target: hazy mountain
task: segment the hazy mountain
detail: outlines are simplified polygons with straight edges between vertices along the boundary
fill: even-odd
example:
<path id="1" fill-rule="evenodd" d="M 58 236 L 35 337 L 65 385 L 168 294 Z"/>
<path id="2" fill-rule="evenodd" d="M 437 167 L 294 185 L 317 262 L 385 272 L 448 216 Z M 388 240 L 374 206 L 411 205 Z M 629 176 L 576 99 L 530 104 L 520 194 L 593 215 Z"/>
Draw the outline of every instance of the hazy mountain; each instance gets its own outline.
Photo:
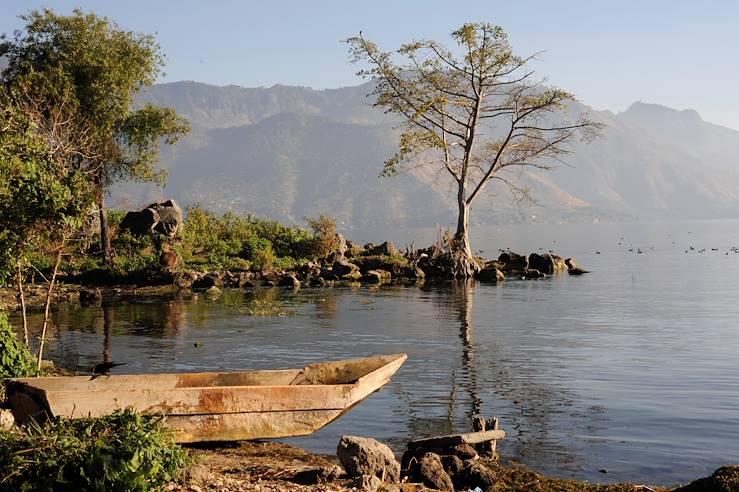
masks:
<path id="1" fill-rule="evenodd" d="M 448 224 L 454 221 L 455 205 L 447 176 L 424 169 L 393 179 L 377 177 L 383 163 L 396 150 L 398 135 L 390 118 L 369 105 L 370 84 L 329 90 L 282 86 L 266 88 L 216 87 L 191 81 L 153 86 L 139 100 L 171 106 L 192 121 L 193 133 L 174 148 L 164 150 L 161 163 L 171 171 L 166 190 L 127 186 L 117 191 L 114 201 L 124 195 L 132 207 L 158 196 L 171 196 L 186 204 L 198 202 L 214 210 L 253 213 L 293 222 L 324 212 L 336 216 L 348 228 Z M 477 222 L 572 221 L 635 218 L 710 218 L 739 216 L 739 132 L 702 121 L 696 111 L 678 111 L 659 105 L 636 103 L 623 113 L 596 112 L 577 102 L 568 108 L 574 117 L 583 110 L 607 125 L 602 137 L 589 145 L 576 142 L 566 164 L 551 171 L 524 172 L 517 178 L 529 188 L 537 204 L 514 204 L 505 190 L 496 190 L 476 203 L 472 218 Z"/>

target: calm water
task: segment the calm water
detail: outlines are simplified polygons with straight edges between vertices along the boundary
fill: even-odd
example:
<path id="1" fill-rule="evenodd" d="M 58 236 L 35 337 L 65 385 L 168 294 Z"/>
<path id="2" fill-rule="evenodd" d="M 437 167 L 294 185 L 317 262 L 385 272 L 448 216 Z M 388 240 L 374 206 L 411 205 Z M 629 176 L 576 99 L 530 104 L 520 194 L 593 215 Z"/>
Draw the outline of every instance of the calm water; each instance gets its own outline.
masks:
<path id="1" fill-rule="evenodd" d="M 739 245 L 739 221 L 693 223 L 500 227 L 478 230 L 474 242 L 490 258 L 505 246 L 520 251 L 552 250 L 575 258 L 593 273 L 580 277 L 561 275 L 542 280 L 511 281 L 495 286 L 477 284 L 410 287 L 303 289 L 295 293 L 278 289 L 229 291 L 216 301 L 198 298 L 145 302 L 113 302 L 103 307 L 60 306 L 55 318 L 57 326 L 47 354 L 61 366 L 82 371 L 111 351 L 114 360 L 127 363 L 120 372 L 231 370 L 301 366 L 310 362 L 381 353 L 408 352 L 409 360 L 389 385 L 335 423 L 312 436 L 289 441 L 318 452 L 333 453 L 341 433 L 374 436 L 400 449 L 406 439 L 469 430 L 471 414 L 498 415 L 508 436 L 499 446 L 500 453 L 551 475 L 607 482 L 625 480 L 666 484 L 688 481 L 708 474 L 721 464 L 739 461 L 739 256 L 729 249 Z M 413 239 L 418 246 L 433 238 L 434 230 L 372 236 L 394 238 L 400 246 Z M 112 334 L 105 344 L 106 325 Z"/>

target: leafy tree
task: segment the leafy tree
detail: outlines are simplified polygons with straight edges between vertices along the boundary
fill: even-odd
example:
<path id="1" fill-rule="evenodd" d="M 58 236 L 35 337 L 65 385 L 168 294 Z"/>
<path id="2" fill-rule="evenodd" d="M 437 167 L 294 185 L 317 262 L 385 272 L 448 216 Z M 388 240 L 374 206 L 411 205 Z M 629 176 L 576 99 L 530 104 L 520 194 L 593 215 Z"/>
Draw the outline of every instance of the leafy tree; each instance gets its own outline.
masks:
<path id="1" fill-rule="evenodd" d="M 164 172 L 156 168 L 160 142 L 171 144 L 188 131 L 188 124 L 171 109 L 147 105 L 139 109 L 132 109 L 133 98 L 141 88 L 152 84 L 160 73 L 165 60 L 153 36 L 122 30 L 110 19 L 77 10 L 70 16 L 57 15 L 48 8 L 21 16 L 26 23 L 24 30 L 16 32 L 12 38 L 3 36 L 0 46 L 0 55 L 7 58 L 8 66 L 3 75 L 3 84 L 11 89 L 16 103 L 34 116 L 53 149 L 65 156 L 70 167 L 83 173 L 92 185 L 99 212 L 101 228 L 101 244 L 107 264 L 111 262 L 110 241 L 105 196 L 111 185 L 120 179 L 162 183 L 166 177 Z"/>
<path id="2" fill-rule="evenodd" d="M 567 144 L 579 134 L 585 139 L 593 137 L 601 126 L 582 115 L 577 121 L 565 121 L 566 104 L 575 100 L 573 95 L 563 90 L 544 86 L 541 80 L 535 80 L 527 64 L 536 56 L 520 57 L 514 54 L 503 28 L 487 23 L 468 23 L 450 35 L 458 47 L 456 52 L 433 40 L 414 41 L 401 46 L 395 53 L 403 62 L 395 63 L 393 53 L 383 51 L 360 34 L 347 40 L 354 62 L 365 62 L 370 66 L 357 74 L 376 81 L 374 105 L 401 118 L 403 127 L 398 152 L 385 163 L 382 175 L 392 175 L 415 166 L 425 165 L 436 166 L 454 181 L 457 191 L 458 219 L 455 237 L 455 277 L 470 277 L 480 270 L 472 255 L 469 239 L 469 219 L 472 202 L 483 193 L 490 182 L 496 180 L 506 184 L 515 195 L 525 194 L 526 190 L 515 184 L 511 171 L 529 167 L 544 169 L 568 152 Z"/>

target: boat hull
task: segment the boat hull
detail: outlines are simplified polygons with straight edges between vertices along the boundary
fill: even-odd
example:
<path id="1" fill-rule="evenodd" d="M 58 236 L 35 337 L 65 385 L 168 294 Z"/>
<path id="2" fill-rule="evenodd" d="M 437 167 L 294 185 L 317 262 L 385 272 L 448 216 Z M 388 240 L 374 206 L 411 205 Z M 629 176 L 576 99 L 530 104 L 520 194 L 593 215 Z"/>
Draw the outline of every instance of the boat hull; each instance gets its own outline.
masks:
<path id="1" fill-rule="evenodd" d="M 121 375 L 91 379 L 85 376 L 13 379 L 6 383 L 7 401 L 18 423 L 55 417 L 77 418 L 101 416 L 122 408 L 132 408 L 143 413 L 162 415 L 178 442 L 227 441 L 297 436 L 310 434 L 344 414 L 365 398 L 385 385 L 408 357 L 404 353 L 316 364 L 300 369 L 269 371 L 132 375 Z"/>

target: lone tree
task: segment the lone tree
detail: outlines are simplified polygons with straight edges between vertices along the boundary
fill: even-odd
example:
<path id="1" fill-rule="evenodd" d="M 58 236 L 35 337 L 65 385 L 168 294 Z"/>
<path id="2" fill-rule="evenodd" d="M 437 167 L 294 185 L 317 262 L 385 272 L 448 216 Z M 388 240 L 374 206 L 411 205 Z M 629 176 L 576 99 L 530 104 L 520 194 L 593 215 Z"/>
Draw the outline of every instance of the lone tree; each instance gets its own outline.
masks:
<path id="1" fill-rule="evenodd" d="M 374 106 L 401 117 L 403 127 L 398 152 L 385 163 L 382 175 L 389 176 L 419 165 L 437 166 L 452 178 L 457 187 L 458 220 L 454 239 L 455 277 L 473 277 L 480 269 L 473 256 L 469 239 L 469 221 L 471 205 L 494 179 L 503 182 L 517 196 L 527 192 L 515 183 L 509 171 L 526 167 L 545 169 L 569 152 L 567 144 L 579 135 L 587 141 L 597 134 L 601 126 L 582 115 L 575 121 L 566 121 L 566 103 L 576 100 L 573 95 L 563 90 L 545 86 L 526 65 L 537 55 L 522 57 L 514 55 L 503 28 L 487 23 L 469 23 L 452 33 L 459 54 L 432 40 L 415 41 L 401 46 L 395 53 L 403 62 L 397 63 L 390 52 L 384 52 L 360 34 L 347 40 L 353 62 L 366 62 L 370 68 L 359 70 L 358 75 L 376 80 Z"/>
<path id="2" fill-rule="evenodd" d="M 65 156 L 70 167 L 83 173 L 91 183 L 98 207 L 101 227 L 101 247 L 107 264 L 112 262 L 105 197 L 112 184 L 120 180 L 132 180 L 162 183 L 167 175 L 155 167 L 161 141 L 171 144 L 188 131 L 187 122 L 170 109 L 148 104 L 139 109 L 133 110 L 133 98 L 142 87 L 151 85 L 160 73 L 165 60 L 153 36 L 122 30 L 111 20 L 77 10 L 71 16 L 60 16 L 47 9 L 31 12 L 21 17 L 27 25 L 10 39 L 4 35 L 0 40 L 0 56 L 6 56 L 8 66 L 2 74 L 1 82 L 14 99 L 13 103 L 28 113 L 46 135 L 50 146 L 61 156 Z"/>

